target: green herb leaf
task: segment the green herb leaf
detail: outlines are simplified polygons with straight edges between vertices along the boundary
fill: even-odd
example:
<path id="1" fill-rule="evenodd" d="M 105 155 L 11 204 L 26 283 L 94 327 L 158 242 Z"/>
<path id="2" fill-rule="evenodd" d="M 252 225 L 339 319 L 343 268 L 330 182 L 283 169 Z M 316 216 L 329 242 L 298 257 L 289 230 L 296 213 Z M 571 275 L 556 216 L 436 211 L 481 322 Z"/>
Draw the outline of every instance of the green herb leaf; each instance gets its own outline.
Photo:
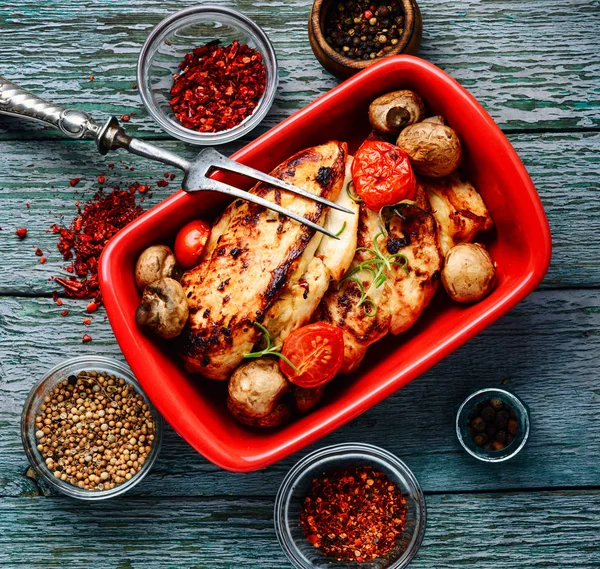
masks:
<path id="1" fill-rule="evenodd" d="M 269 331 L 261 324 L 255 321 L 253 324 L 263 332 L 263 336 L 267 346 L 262 350 L 248 353 L 243 355 L 243 359 L 256 359 L 265 356 L 275 356 L 285 361 L 298 375 L 300 372 L 296 366 L 285 356 L 280 351 L 282 346 L 274 346 Z"/>
<path id="2" fill-rule="evenodd" d="M 338 237 L 343 233 L 345 229 L 347 224 L 345 220 L 340 230 L 334 235 L 337 237 Z"/>
<path id="3" fill-rule="evenodd" d="M 379 249 L 378 239 L 382 236 L 386 237 L 386 233 L 383 231 L 374 236 L 372 248 L 362 247 L 357 248 L 356 251 L 362 251 L 370 253 L 373 257 L 359 263 L 347 272 L 345 276 L 338 283 L 338 291 L 345 282 L 351 281 L 357 285 L 361 294 L 358 304 L 358 306 L 366 305 L 370 306 L 370 310 L 365 306 L 364 311 L 367 316 L 373 317 L 377 314 L 378 308 L 376 304 L 370 296 L 373 290 L 382 287 L 388 277 L 387 271 L 395 267 L 403 269 L 409 275 L 408 260 L 403 254 L 399 253 L 388 255 Z M 362 271 L 366 271 L 370 273 L 372 278 L 371 283 L 366 291 L 363 282 L 354 275 Z"/>
<path id="4" fill-rule="evenodd" d="M 349 198 L 353 200 L 356 203 L 361 204 L 365 202 L 359 197 L 354 195 L 353 195 L 350 189 L 350 185 L 354 183 L 349 181 L 346 187 L 346 192 Z"/>

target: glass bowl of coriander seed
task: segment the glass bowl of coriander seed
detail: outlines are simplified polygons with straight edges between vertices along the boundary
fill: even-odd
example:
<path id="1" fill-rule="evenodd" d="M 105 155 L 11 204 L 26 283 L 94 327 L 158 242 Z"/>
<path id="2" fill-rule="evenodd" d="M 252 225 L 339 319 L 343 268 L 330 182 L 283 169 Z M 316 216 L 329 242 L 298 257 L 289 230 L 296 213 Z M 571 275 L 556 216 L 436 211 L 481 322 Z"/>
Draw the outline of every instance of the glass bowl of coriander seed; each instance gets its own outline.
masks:
<path id="1" fill-rule="evenodd" d="M 65 361 L 48 371 L 34 386 L 25 403 L 21 420 L 22 443 L 30 463 L 40 478 L 58 492 L 83 500 L 102 500 L 122 494 L 140 482 L 152 468 L 160 449 L 162 438 L 162 419 L 143 392 L 130 370 L 119 362 L 100 356 L 82 356 Z"/>

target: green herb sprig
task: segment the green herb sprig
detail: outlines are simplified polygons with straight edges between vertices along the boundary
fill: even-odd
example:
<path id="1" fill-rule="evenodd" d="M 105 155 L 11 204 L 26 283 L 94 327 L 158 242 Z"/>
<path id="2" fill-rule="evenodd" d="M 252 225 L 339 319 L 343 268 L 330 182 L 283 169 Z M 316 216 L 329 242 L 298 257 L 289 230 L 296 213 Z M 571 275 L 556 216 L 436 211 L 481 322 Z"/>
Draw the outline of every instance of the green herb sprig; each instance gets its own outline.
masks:
<path id="1" fill-rule="evenodd" d="M 342 226 L 340 230 L 334 235 L 337 237 L 338 237 L 343 233 L 346 228 L 347 223 L 344 221 Z"/>
<path id="2" fill-rule="evenodd" d="M 347 273 L 338 283 L 338 291 L 344 282 L 351 281 L 357 285 L 361 293 L 361 297 L 357 306 L 366 305 L 371 307 L 368 311 L 365 306 L 365 314 L 370 317 L 375 317 L 378 310 L 376 303 L 369 297 L 372 291 L 382 286 L 388 278 L 387 272 L 394 266 L 404 270 L 409 274 L 408 263 L 406 256 L 400 253 L 389 255 L 382 253 L 377 242 L 380 236 L 386 236 L 383 231 L 376 235 L 373 241 L 373 248 L 359 247 L 356 251 L 364 251 L 372 254 L 374 257 L 361 262 Z M 372 281 L 366 291 L 363 284 L 355 275 L 363 270 L 369 272 L 372 276 Z"/>
<path id="3" fill-rule="evenodd" d="M 285 356 L 280 351 L 282 347 L 273 345 L 272 339 L 270 333 L 264 326 L 257 322 L 253 322 L 254 326 L 258 328 L 263 332 L 263 336 L 267 346 L 262 350 L 254 352 L 254 351 L 243 355 L 243 359 L 254 359 L 266 356 L 275 356 L 285 361 L 298 375 L 300 372 L 296 366 Z"/>
<path id="4" fill-rule="evenodd" d="M 360 197 L 356 196 L 351 192 L 350 187 L 352 183 L 353 186 L 353 181 L 350 181 L 346 186 L 346 192 L 349 198 L 358 204 L 363 204 L 364 202 Z"/>

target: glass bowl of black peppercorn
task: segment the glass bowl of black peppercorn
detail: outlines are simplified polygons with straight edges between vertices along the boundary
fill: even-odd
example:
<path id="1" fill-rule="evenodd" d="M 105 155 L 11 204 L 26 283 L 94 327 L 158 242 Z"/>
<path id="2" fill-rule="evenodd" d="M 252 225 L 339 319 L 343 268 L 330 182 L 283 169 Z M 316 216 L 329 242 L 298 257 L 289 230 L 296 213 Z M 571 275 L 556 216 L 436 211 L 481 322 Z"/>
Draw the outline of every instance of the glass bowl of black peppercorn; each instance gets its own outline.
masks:
<path id="1" fill-rule="evenodd" d="M 514 394 L 507 390 L 495 388 L 486 388 L 469 395 L 459 408 L 456 418 L 456 432 L 458 440 L 466 451 L 476 459 L 486 462 L 502 462 L 514 457 L 524 446 L 528 440 L 530 429 L 529 411 L 526 405 Z"/>

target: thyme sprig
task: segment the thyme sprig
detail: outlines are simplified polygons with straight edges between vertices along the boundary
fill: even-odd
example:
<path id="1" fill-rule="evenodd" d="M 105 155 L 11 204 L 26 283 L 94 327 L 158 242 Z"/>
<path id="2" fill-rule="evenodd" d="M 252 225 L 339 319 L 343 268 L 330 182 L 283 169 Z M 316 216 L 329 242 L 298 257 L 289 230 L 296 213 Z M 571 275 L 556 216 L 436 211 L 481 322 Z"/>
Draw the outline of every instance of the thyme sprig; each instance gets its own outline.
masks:
<path id="1" fill-rule="evenodd" d="M 361 295 L 358 306 L 366 305 L 370 306 L 369 310 L 365 307 L 364 311 L 367 316 L 373 317 L 377 314 L 378 308 L 376 304 L 370 297 L 373 290 L 379 288 L 384 284 L 388 277 L 388 273 L 394 266 L 404 270 L 409 274 L 408 264 L 408 260 L 405 255 L 399 253 L 388 255 L 381 251 L 377 242 L 380 236 L 385 236 L 385 231 L 380 231 L 373 240 L 373 248 L 361 247 L 355 251 L 366 251 L 374 256 L 359 263 L 346 274 L 338 283 L 338 291 L 344 282 L 351 281 L 357 285 L 361 293 Z M 370 285 L 366 291 L 363 283 L 354 275 L 364 270 L 371 274 L 372 278 Z"/>
<path id="2" fill-rule="evenodd" d="M 251 352 L 243 355 L 243 359 L 254 359 L 266 356 L 275 356 L 285 361 L 298 375 L 300 372 L 296 366 L 285 356 L 280 351 L 282 346 L 278 345 L 274 345 L 269 331 L 261 324 L 255 321 L 253 324 L 263 332 L 263 336 L 266 346 L 263 350 Z"/>

